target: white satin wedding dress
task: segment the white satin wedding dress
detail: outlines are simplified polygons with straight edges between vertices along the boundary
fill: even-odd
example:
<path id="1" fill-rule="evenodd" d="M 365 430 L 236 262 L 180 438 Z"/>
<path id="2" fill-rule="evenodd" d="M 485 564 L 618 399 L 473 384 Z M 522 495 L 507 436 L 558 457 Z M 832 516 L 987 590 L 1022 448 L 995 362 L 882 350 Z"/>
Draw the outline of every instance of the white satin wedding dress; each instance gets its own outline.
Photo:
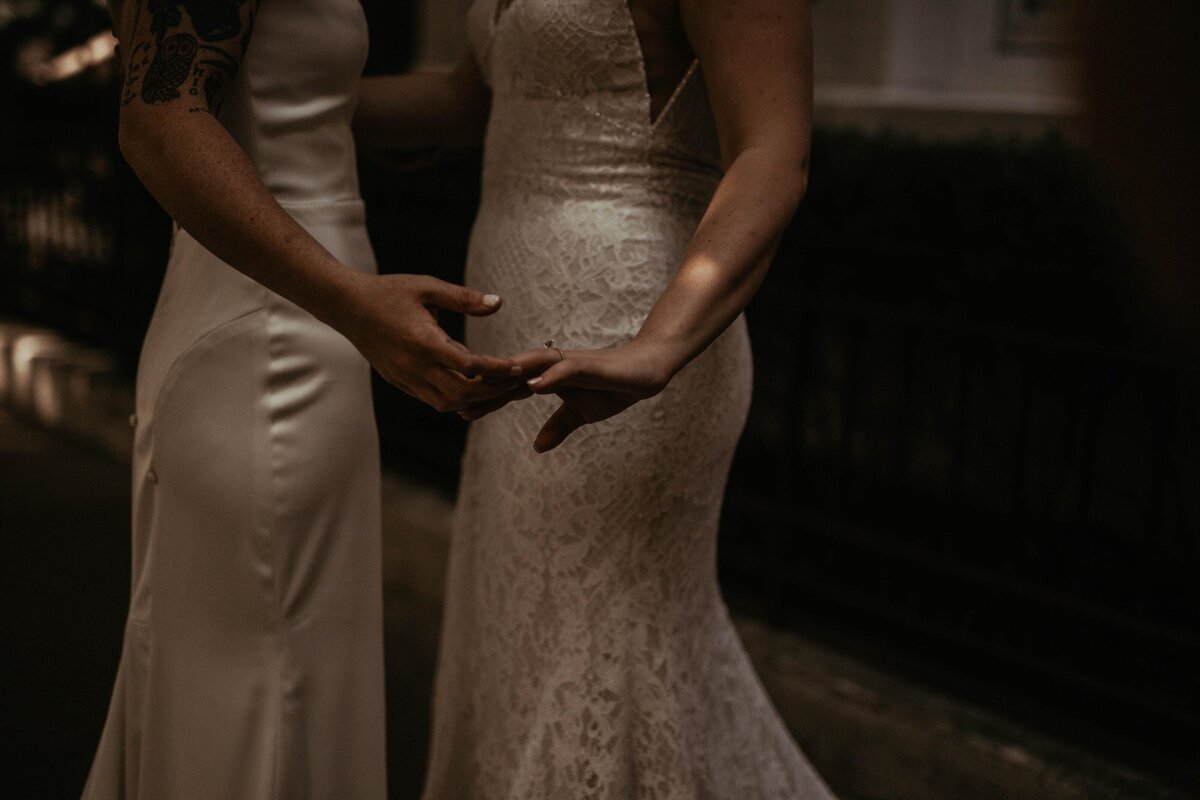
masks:
<path id="1" fill-rule="evenodd" d="M 378 449 L 366 362 L 347 340 L 303 311 L 226 265 L 181 230 L 175 232 L 167 273 L 140 360 L 134 426 L 132 595 L 119 672 L 107 721 L 84 796 L 90 800 L 382 800 L 386 797 Z M 365 20 L 358 0 L 262 0 L 252 39 L 219 115 L 284 208 L 339 259 L 356 270 L 375 271 L 358 190 L 350 122 L 367 45 Z"/>
<path id="2" fill-rule="evenodd" d="M 758 681 L 733 627 L 717 586 L 715 563 L 718 518 L 730 461 L 750 403 L 751 359 L 744 320 L 740 318 L 660 394 L 612 420 L 586 427 L 550 454 L 535 455 L 531 440 L 558 401 L 553 397 L 524 400 L 474 424 L 470 432 L 453 535 L 434 707 L 434 730 L 425 797 L 429 800 L 693 799 L 720 800 L 825 800 L 832 796 L 793 742 Z M 516 353 L 552 338 L 563 349 L 602 347 L 631 339 L 674 272 L 721 175 L 715 131 L 701 72 L 694 65 L 665 109 L 652 123 L 640 44 L 625 0 L 516 0 L 502 9 L 495 0 L 477 0 L 468 17 L 473 49 L 494 96 L 485 145 L 482 200 L 469 247 L 467 283 L 504 296 L 504 311 L 494 319 L 468 321 L 468 345 L 479 352 Z"/>

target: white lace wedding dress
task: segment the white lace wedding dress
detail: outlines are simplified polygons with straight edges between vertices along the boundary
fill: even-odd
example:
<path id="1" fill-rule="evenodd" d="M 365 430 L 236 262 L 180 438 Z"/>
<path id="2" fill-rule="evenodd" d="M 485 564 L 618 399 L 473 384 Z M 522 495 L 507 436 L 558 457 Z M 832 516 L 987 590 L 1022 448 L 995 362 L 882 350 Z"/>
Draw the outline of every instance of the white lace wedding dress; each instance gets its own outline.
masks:
<path id="1" fill-rule="evenodd" d="M 425 797 L 431 800 L 630 798 L 739 800 L 832 797 L 790 737 L 755 676 L 720 597 L 714 565 L 719 511 L 731 457 L 750 403 L 751 360 L 744 320 L 740 319 L 656 397 L 611 420 L 585 428 L 548 455 L 535 455 L 531 440 L 558 400 L 534 397 L 475 423 L 470 434 L 453 537 L 434 711 L 434 732 Z M 551 338 L 563 348 L 599 348 L 632 337 L 675 269 L 720 177 L 717 142 L 700 70 L 693 66 L 665 110 L 652 122 L 640 45 L 625 0 L 518 0 L 498 9 L 497 0 L 478 0 L 468 17 L 473 48 L 494 96 L 486 142 L 482 202 L 470 245 L 467 283 L 503 294 L 505 308 L 495 319 L 470 321 L 467 342 L 480 352 L 515 353 Z"/>

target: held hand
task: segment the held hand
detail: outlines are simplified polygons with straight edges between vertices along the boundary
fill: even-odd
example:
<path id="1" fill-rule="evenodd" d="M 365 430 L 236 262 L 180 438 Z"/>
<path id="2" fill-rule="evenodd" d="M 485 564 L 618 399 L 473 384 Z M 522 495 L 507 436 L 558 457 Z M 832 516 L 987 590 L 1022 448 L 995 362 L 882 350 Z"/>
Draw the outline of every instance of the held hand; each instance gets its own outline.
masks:
<path id="1" fill-rule="evenodd" d="M 423 275 L 363 275 L 349 296 L 345 322 L 337 327 L 387 381 L 439 411 L 463 409 L 491 399 L 520 385 L 521 367 L 515 360 L 476 355 L 454 340 L 438 325 L 437 311 L 444 310 L 479 316 L 488 316 L 500 308 L 500 298 Z"/>
<path id="2" fill-rule="evenodd" d="M 534 441 L 534 450 L 546 452 L 556 447 L 578 428 L 616 415 L 639 401 L 656 395 L 667 385 L 670 375 L 666 360 L 652 348 L 635 341 L 618 347 L 594 350 L 564 351 L 560 361 L 558 351 L 552 348 L 539 348 L 514 357 L 527 374 L 545 371 L 512 391 L 460 413 L 466 419 L 476 419 L 494 411 L 511 401 L 533 394 L 557 394 L 562 401 L 560 407 L 548 418 Z M 545 368 L 548 359 L 554 363 Z"/>

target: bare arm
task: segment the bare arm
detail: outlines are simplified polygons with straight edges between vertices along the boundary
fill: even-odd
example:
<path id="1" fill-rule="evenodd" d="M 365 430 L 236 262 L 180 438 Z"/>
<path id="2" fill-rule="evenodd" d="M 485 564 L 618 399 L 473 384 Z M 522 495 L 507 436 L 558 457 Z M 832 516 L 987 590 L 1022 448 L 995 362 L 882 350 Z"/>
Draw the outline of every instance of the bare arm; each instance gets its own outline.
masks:
<path id="1" fill-rule="evenodd" d="M 671 378 L 731 324 L 759 288 L 779 241 L 806 190 L 811 122 L 811 33 L 808 0 L 681 0 L 682 21 L 688 38 L 703 67 L 720 140 L 726 172 L 673 279 L 651 309 L 638 335 L 627 345 L 602 350 L 567 351 L 565 359 L 528 383 L 531 392 L 558 394 L 564 402 L 539 433 L 534 445 L 540 452 L 554 448 L 581 425 L 605 419 L 662 390 Z M 507 398 L 499 398 L 463 413 L 473 419 L 501 406 Z M 533 352 L 518 357 L 532 366 L 545 355 Z"/>
<path id="2" fill-rule="evenodd" d="M 490 106 L 490 93 L 472 56 L 468 52 L 452 72 L 416 72 L 363 78 L 360 84 L 360 96 L 354 119 L 355 137 L 362 147 L 378 150 L 409 150 L 434 147 L 461 148 L 478 146 L 482 141 Z"/>
<path id="3" fill-rule="evenodd" d="M 458 373 L 510 375 L 511 362 L 472 356 L 437 328 L 434 307 L 485 315 L 499 307 L 498 299 L 486 303 L 484 295 L 423 276 L 372 276 L 347 267 L 335 258 L 284 211 L 258 177 L 247 155 L 214 116 L 241 64 L 251 34 L 259 0 L 217 2 L 213 0 L 124 0 L 112 6 L 125 74 L 120 117 L 120 148 L 143 183 L 174 219 L 210 252 L 256 281 L 297 304 L 346 335 L 388 380 L 438 408 L 455 408 L 493 393 Z"/>
<path id="4" fill-rule="evenodd" d="M 726 172 L 676 274 L 648 316 L 636 340 L 657 350 L 668 380 L 718 336 L 746 306 L 762 283 L 781 237 L 805 193 L 808 176 L 812 83 L 810 19 L 806 0 L 682 0 L 683 21 L 693 47 L 702 64 L 719 135 Z"/>

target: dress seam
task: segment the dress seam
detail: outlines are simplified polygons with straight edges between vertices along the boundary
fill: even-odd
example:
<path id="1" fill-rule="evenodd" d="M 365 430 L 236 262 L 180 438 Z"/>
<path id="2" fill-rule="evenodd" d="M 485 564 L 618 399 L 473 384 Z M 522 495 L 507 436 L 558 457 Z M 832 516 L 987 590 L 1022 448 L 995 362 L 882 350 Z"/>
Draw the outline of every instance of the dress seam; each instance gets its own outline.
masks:
<path id="1" fill-rule="evenodd" d="M 277 298 L 263 287 L 265 314 L 265 367 L 263 371 L 263 387 L 260 394 L 265 425 L 265 503 L 261 528 L 270 566 L 270 578 L 267 611 L 274 641 L 273 653 L 274 667 L 270 689 L 274 710 L 272 769 L 270 796 L 273 800 L 281 800 L 282 733 L 284 722 L 284 667 L 287 636 L 281 609 L 279 562 L 275 538 L 275 523 L 279 518 L 279 464 L 275 433 L 276 417 L 272 399 L 275 388 L 273 378 L 276 343 Z"/>

